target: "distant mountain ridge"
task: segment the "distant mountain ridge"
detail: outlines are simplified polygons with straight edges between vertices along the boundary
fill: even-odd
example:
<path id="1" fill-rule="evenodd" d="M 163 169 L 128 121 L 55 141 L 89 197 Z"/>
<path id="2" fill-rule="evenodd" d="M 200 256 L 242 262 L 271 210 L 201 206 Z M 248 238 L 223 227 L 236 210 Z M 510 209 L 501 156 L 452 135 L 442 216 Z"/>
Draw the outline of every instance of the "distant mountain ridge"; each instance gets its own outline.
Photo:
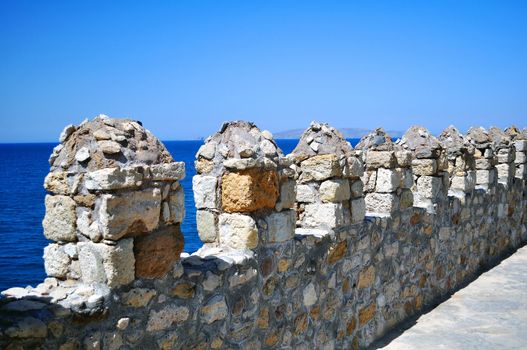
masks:
<path id="1" fill-rule="evenodd" d="M 355 128 L 337 128 L 347 139 L 352 138 L 360 138 L 372 131 L 371 129 Z M 305 129 L 292 129 L 290 130 L 282 131 L 273 133 L 273 137 L 276 139 L 299 139 Z M 394 138 L 400 138 L 405 132 L 394 130 L 386 130 L 387 134 Z"/>

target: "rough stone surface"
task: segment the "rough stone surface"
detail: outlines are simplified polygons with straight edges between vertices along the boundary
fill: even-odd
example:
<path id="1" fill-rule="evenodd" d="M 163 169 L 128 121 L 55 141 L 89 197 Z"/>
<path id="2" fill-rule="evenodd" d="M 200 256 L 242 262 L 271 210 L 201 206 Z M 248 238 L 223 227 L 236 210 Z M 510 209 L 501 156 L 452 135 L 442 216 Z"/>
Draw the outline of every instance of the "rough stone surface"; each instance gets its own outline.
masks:
<path id="1" fill-rule="evenodd" d="M 218 217 L 215 213 L 205 210 L 198 210 L 196 213 L 197 230 L 200 238 L 202 242 L 207 243 L 215 242 L 218 238 Z"/>
<path id="2" fill-rule="evenodd" d="M 67 196 L 57 195 L 56 196 L 46 195 L 45 201 L 46 213 L 43 222 L 44 234 L 47 239 L 55 241 L 76 241 L 76 211 L 75 213 L 76 204 L 74 200 Z"/>
<path id="3" fill-rule="evenodd" d="M 217 197 L 216 193 L 217 179 L 212 176 L 203 176 L 197 175 L 193 177 L 192 187 L 193 185 L 194 196 L 196 208 L 200 209 L 203 208 L 213 208 L 217 207 Z"/>
<path id="4" fill-rule="evenodd" d="M 286 210 L 281 212 L 272 214 L 267 217 L 266 221 L 268 229 L 268 240 L 273 243 L 282 242 L 292 239 L 294 234 L 295 220 L 295 212 L 292 210 Z"/>
<path id="5" fill-rule="evenodd" d="M 351 195 L 350 190 L 349 181 L 346 179 L 330 179 L 332 180 L 327 180 L 321 183 L 319 191 L 321 200 L 325 202 L 341 202 L 349 199 Z"/>
<path id="6" fill-rule="evenodd" d="M 227 212 L 251 212 L 265 208 L 274 208 L 279 195 L 278 177 L 276 171 L 263 171 L 256 169 L 251 169 L 237 173 L 228 173 L 222 177 L 221 188 L 221 192 L 222 208 Z"/>
<path id="7" fill-rule="evenodd" d="M 249 216 L 235 213 L 233 214 L 224 213 L 219 216 L 219 240 L 222 245 L 237 249 L 244 248 L 255 248 L 258 244 L 258 230 L 256 226 L 256 222 Z"/>
<path id="8" fill-rule="evenodd" d="M 301 179 L 305 182 L 314 180 L 319 181 L 325 180 L 332 177 L 341 175 L 341 171 L 339 167 L 337 156 L 333 154 L 327 154 L 325 155 L 319 155 L 305 160 L 300 164 L 302 173 L 301 174 Z"/>

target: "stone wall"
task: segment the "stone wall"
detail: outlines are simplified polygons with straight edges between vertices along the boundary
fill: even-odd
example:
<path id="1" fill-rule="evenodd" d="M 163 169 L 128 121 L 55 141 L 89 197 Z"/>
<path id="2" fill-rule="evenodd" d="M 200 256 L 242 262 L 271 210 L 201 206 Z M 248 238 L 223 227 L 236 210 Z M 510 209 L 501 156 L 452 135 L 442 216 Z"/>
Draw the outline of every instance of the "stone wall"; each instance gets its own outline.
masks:
<path id="1" fill-rule="evenodd" d="M 203 145 L 196 157 L 197 174 L 193 181 L 199 234 L 205 245 L 193 255 L 180 255 L 183 241 L 178 227 L 185 213 L 180 182 L 184 175 L 183 163 L 174 162 L 162 144 L 137 122 L 100 117 L 92 121 L 66 128 L 50 160 L 52 167 L 44 185 L 50 194 L 46 199 L 45 236 L 53 241 L 44 251 L 47 279 L 35 288 L 14 288 L 4 291 L 0 306 L 0 347 L 8 349 L 272 349 L 333 349 L 366 347 L 393 327 L 446 296 L 477 276 L 482 267 L 491 265 L 527 240 L 527 195 L 525 166 L 527 147 L 527 132 L 513 127 L 504 130 L 474 128 L 465 136 L 450 126 L 437 139 L 422 127 L 413 127 L 396 143 L 381 128 L 364 137 L 354 150 L 337 130 L 325 124 L 312 123 L 291 155 L 283 156 L 270 133 L 244 121 L 227 123 Z"/>

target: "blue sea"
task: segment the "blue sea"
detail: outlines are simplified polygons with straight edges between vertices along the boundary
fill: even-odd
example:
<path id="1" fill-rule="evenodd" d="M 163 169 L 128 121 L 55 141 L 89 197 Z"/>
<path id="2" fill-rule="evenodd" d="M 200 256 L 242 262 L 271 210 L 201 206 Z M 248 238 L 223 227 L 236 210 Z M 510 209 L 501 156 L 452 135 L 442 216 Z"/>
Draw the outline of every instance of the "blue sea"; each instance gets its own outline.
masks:
<path id="1" fill-rule="evenodd" d="M 0 144 L 0 291 L 15 286 L 24 287 L 28 285 L 35 286 L 45 278 L 42 255 L 43 249 L 48 243 L 44 236 L 41 223 L 44 216 L 44 198 L 46 193 L 43 187 L 43 181 L 49 170 L 48 159 L 56 143 L 32 143 L 30 144 Z M 186 216 L 181 228 L 185 238 L 185 251 L 191 253 L 199 249 L 202 245 L 197 233 L 195 221 L 195 209 L 193 195 L 191 186 L 192 178 L 195 173 L 194 158 L 203 141 L 166 141 L 164 143 L 176 161 L 184 161 L 186 165 L 186 176 L 182 183 L 185 193 Z M 279 147 L 287 154 L 291 152 L 297 144 L 298 140 L 277 140 Z"/>

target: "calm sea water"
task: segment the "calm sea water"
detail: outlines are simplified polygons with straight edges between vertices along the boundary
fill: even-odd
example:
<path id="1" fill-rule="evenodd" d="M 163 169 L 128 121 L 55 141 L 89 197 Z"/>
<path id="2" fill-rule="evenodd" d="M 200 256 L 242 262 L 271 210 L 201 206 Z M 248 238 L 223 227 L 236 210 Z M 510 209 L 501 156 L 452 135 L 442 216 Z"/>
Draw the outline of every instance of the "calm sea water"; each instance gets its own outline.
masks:
<path id="1" fill-rule="evenodd" d="M 0 144 L 0 291 L 15 286 L 37 285 L 45 278 L 42 255 L 43 249 L 48 243 L 43 234 L 41 223 L 44 215 L 44 198 L 46 193 L 43 187 L 43 181 L 49 170 L 48 159 L 56 143 L 33 143 L 31 144 Z M 194 201 L 191 185 L 192 177 L 195 173 L 194 163 L 194 157 L 203 141 L 166 141 L 164 143 L 176 161 L 185 161 L 187 177 L 181 182 L 185 192 L 186 217 L 182 225 L 182 231 L 185 237 L 185 251 L 191 253 L 200 248 L 202 244 L 196 231 Z M 297 140 L 276 140 L 286 155 L 290 153 L 297 144 Z"/>

